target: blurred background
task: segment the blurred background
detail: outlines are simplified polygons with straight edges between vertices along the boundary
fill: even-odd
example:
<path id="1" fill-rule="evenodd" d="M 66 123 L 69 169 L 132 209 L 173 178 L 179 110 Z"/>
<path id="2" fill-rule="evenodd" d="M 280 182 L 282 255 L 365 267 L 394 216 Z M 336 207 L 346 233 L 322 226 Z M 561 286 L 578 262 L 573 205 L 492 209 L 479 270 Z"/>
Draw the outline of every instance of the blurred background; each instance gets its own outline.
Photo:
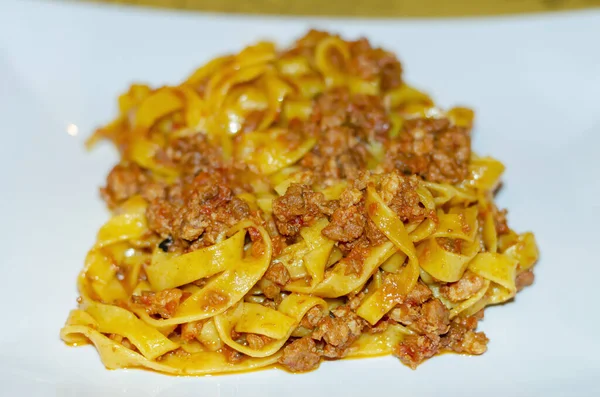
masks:
<path id="1" fill-rule="evenodd" d="M 527 13 L 550 12 L 600 7 L 600 0 L 415 0 L 411 1 L 401 0 L 78 0 L 89 2 L 123 4 L 184 10 L 249 14 L 298 15 L 356 17 L 437 17 L 501 15 Z"/>

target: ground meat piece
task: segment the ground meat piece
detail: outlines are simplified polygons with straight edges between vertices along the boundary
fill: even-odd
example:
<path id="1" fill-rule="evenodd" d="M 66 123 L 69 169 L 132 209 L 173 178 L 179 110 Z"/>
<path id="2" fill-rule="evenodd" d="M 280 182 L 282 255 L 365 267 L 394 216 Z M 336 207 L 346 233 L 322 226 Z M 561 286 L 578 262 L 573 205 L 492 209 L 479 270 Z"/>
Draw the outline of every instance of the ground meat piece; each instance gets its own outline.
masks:
<path id="1" fill-rule="evenodd" d="M 364 191 L 367 187 L 370 181 L 371 181 L 371 177 L 372 175 L 370 171 L 365 170 L 360 173 L 359 174 L 358 178 L 354 179 L 352 182 L 352 187 L 360 191 Z"/>
<path id="2" fill-rule="evenodd" d="M 168 160 L 173 166 L 182 171 L 183 175 L 187 175 L 194 176 L 200 173 L 212 173 L 217 170 L 221 170 L 225 167 L 221 151 L 217 146 L 209 144 L 205 134 L 196 134 L 176 139 L 169 143 L 165 150 L 165 154 Z"/>
<path id="3" fill-rule="evenodd" d="M 298 234 L 301 227 L 310 225 L 316 219 L 328 212 L 324 195 L 319 192 L 314 192 L 309 186 L 293 183 L 288 188 L 284 195 L 273 200 L 273 214 L 275 218 L 275 222 L 280 233 L 287 236 L 294 236 Z"/>
<path id="4" fill-rule="evenodd" d="M 487 349 L 487 344 L 489 340 L 483 332 L 475 332 L 477 325 L 477 319 L 474 317 L 457 317 L 451 323 L 448 333 L 441 338 L 441 344 L 443 348 L 448 349 L 457 353 L 462 353 L 478 355 L 484 353 Z"/>
<path id="5" fill-rule="evenodd" d="M 346 298 L 346 306 L 355 311 L 359 308 L 365 298 L 366 294 L 367 291 L 368 293 L 368 288 L 366 288 L 361 291 L 357 293 L 352 292 L 347 295 Z"/>
<path id="6" fill-rule="evenodd" d="M 267 270 L 264 276 L 264 278 L 277 284 L 281 286 L 285 286 L 290 280 L 290 276 L 288 271 L 286 267 L 281 263 L 277 262 L 278 263 L 272 263 Z"/>
<path id="7" fill-rule="evenodd" d="M 278 309 L 278 305 L 281 303 L 282 299 L 282 298 L 279 294 L 274 300 L 270 299 L 266 299 L 260 304 L 262 305 L 269 308 L 276 310 Z"/>
<path id="8" fill-rule="evenodd" d="M 142 295 L 133 295 L 132 300 L 134 304 L 138 304 L 143 306 L 149 315 L 158 315 L 163 318 L 171 318 L 177 309 L 183 296 L 183 292 L 177 288 L 173 289 L 168 289 L 157 292 L 142 291 Z"/>
<path id="9" fill-rule="evenodd" d="M 281 288 L 276 284 L 272 281 L 265 278 L 261 278 L 263 279 L 259 280 L 258 285 L 264 295 L 269 299 L 274 299 L 278 298 L 281 291 Z"/>
<path id="10" fill-rule="evenodd" d="M 183 358 L 191 356 L 190 355 L 190 353 L 180 347 L 166 354 L 165 356 L 171 356 Z"/>
<path id="11" fill-rule="evenodd" d="M 230 331 L 230 335 L 231 339 L 241 344 L 247 343 L 246 342 L 246 335 L 238 332 L 234 330 L 236 329 L 231 329 Z"/>
<path id="12" fill-rule="evenodd" d="M 174 221 L 173 226 L 181 238 L 191 241 L 196 239 L 208 229 L 209 232 L 215 229 L 222 231 L 236 223 L 242 218 L 249 216 L 249 209 L 246 203 L 239 199 L 232 196 L 231 190 L 227 187 L 223 185 L 206 185 L 198 189 L 194 189 L 186 199 L 184 206 L 177 212 L 177 216 Z M 228 214 L 237 219 L 233 222 L 227 219 Z M 223 222 L 226 227 L 220 227 L 217 223 Z M 221 217 L 218 216 L 220 212 L 224 212 Z M 220 218 L 217 222 L 216 218 Z"/>
<path id="13" fill-rule="evenodd" d="M 472 272 L 467 270 L 459 281 L 445 285 L 440 288 L 440 293 L 450 301 L 457 302 L 467 299 L 483 288 L 485 281 L 483 277 L 479 276 Z"/>
<path id="14" fill-rule="evenodd" d="M 419 221 L 425 218 L 427 212 L 420 202 L 420 198 L 416 190 L 420 184 L 418 180 L 415 176 L 409 177 L 403 176 L 396 172 L 391 172 L 383 177 L 381 182 L 380 193 L 383 201 L 399 216 L 402 221 L 406 222 Z"/>
<path id="15" fill-rule="evenodd" d="M 136 346 L 132 343 L 130 342 L 128 338 L 123 338 L 123 339 L 121 342 L 121 343 L 125 348 L 138 352 L 138 350 Z"/>
<path id="16" fill-rule="evenodd" d="M 322 234 L 330 239 L 337 241 L 348 242 L 356 239 L 363 234 L 366 222 L 366 218 L 356 205 L 354 205 L 347 208 L 338 208 L 333 214 L 328 225 L 322 230 Z"/>
<path id="17" fill-rule="evenodd" d="M 161 199 L 165 197 L 166 191 L 167 186 L 165 184 L 157 182 L 147 182 L 141 186 L 140 194 L 147 202 L 151 202 L 156 199 Z"/>
<path id="18" fill-rule="evenodd" d="M 532 285 L 534 281 L 535 276 L 532 270 L 528 270 L 517 274 L 515 282 L 516 284 L 517 291 L 519 291 L 528 286 Z"/>
<path id="19" fill-rule="evenodd" d="M 432 297 L 432 292 L 426 285 L 419 281 L 406 297 L 402 297 L 400 303 L 390 311 L 388 315 L 390 319 L 404 325 L 410 325 L 414 322 L 421 316 L 420 312 L 422 304 Z"/>
<path id="20" fill-rule="evenodd" d="M 381 57 L 379 63 L 381 66 L 381 70 L 380 74 L 381 78 L 380 86 L 383 91 L 387 91 L 393 89 L 402 85 L 402 69 L 401 65 L 397 60 L 391 61 L 387 58 Z"/>
<path id="21" fill-rule="evenodd" d="M 397 87 L 401 84 L 402 67 L 394 55 L 379 48 L 372 48 L 367 39 L 362 38 L 358 40 L 350 43 L 350 60 L 348 66 L 349 73 L 366 80 L 371 80 L 379 78 L 381 89 L 384 91 Z"/>
<path id="22" fill-rule="evenodd" d="M 339 205 L 343 208 L 348 208 L 361 202 L 363 195 L 362 191 L 353 187 L 349 187 L 344 190 L 340 196 Z"/>
<path id="23" fill-rule="evenodd" d="M 229 363 L 234 364 L 241 362 L 244 359 L 245 355 L 236 350 L 233 349 L 227 345 L 223 345 L 222 349 L 221 347 L 221 352 Z"/>
<path id="24" fill-rule="evenodd" d="M 246 335 L 246 340 L 248 344 L 248 345 L 251 349 L 258 350 L 262 349 L 266 344 L 270 343 L 273 339 L 267 336 L 249 333 L 247 334 Z"/>
<path id="25" fill-rule="evenodd" d="M 308 311 L 301 320 L 300 325 L 301 326 L 308 329 L 312 329 L 317 326 L 319 322 L 323 317 L 323 312 L 319 306 L 315 306 Z"/>
<path id="26" fill-rule="evenodd" d="M 205 310 L 214 309 L 222 306 L 229 301 L 229 296 L 222 292 L 215 290 L 207 290 L 202 301 L 200 304 L 201 308 Z"/>
<path id="27" fill-rule="evenodd" d="M 272 246 L 273 253 L 272 251 L 272 256 L 274 257 L 278 257 L 283 250 L 287 247 L 287 244 L 286 240 L 283 236 L 277 235 L 273 236 L 272 234 L 271 238 Z"/>
<path id="28" fill-rule="evenodd" d="M 198 335 L 202 329 L 204 321 L 192 321 L 194 322 L 185 323 L 181 325 L 181 338 L 185 341 L 191 341 L 195 339 Z"/>
<path id="29" fill-rule="evenodd" d="M 433 356 L 439 352 L 440 346 L 439 337 L 426 335 L 409 335 L 404 338 L 404 340 L 395 347 L 393 354 L 399 358 L 402 363 L 414 369 L 425 360 Z"/>
<path id="30" fill-rule="evenodd" d="M 416 174 L 429 181 L 445 183 L 458 183 L 467 177 L 468 171 L 468 165 L 471 151 L 469 130 L 463 127 L 451 126 L 447 119 L 410 119 L 405 121 L 400 135 L 388 148 L 384 162 L 385 171 L 397 170 L 406 174 Z"/>
<path id="31" fill-rule="evenodd" d="M 350 246 L 339 245 L 338 247 L 344 251 L 351 250 L 340 262 L 345 263 L 345 275 L 356 274 L 360 274 L 362 271 L 364 262 L 369 253 L 369 248 L 367 243 L 364 238 L 359 240 L 355 240 L 357 243 Z"/>
<path id="32" fill-rule="evenodd" d="M 165 197 L 153 200 L 148 207 L 146 213 L 149 227 L 164 238 L 170 237 L 174 240 L 181 240 L 194 243 L 191 249 L 197 249 L 214 244 L 221 235 L 229 228 L 241 220 L 250 217 L 250 211 L 248 205 L 242 200 L 234 196 L 229 186 L 219 183 L 218 178 L 205 174 L 200 174 L 190 181 L 184 180 L 170 188 Z"/>
<path id="33" fill-rule="evenodd" d="M 423 304 L 426 301 L 431 298 L 433 294 L 429 288 L 423 283 L 419 281 L 415 286 L 408 294 L 404 300 L 404 303 L 414 306 Z"/>
<path id="34" fill-rule="evenodd" d="M 352 94 L 344 88 L 330 90 L 318 97 L 313 108 L 310 120 L 304 126 L 303 130 L 307 135 L 317 138 L 317 143 L 311 152 L 304 157 L 300 163 L 304 168 L 314 171 L 319 176 L 319 180 L 356 179 L 364 172 L 369 157 L 368 144 L 377 141 L 384 140 L 390 125 L 380 97 L 361 94 Z"/>
<path id="35" fill-rule="evenodd" d="M 380 320 L 373 326 L 369 328 L 369 333 L 375 334 L 376 333 L 380 333 L 386 331 L 390 324 L 389 320 Z"/>
<path id="36" fill-rule="evenodd" d="M 356 141 L 351 128 L 344 126 L 333 125 L 321 132 L 321 136 L 319 142 L 319 154 L 326 158 L 335 157 L 340 156 L 347 152 L 350 148 L 356 144 Z M 336 123 L 333 119 L 330 123 Z"/>
<path id="37" fill-rule="evenodd" d="M 323 346 L 322 352 L 322 356 L 329 359 L 338 359 L 342 358 L 347 354 L 347 350 L 346 348 L 342 349 L 327 343 Z"/>
<path id="38" fill-rule="evenodd" d="M 319 340 L 323 339 L 326 342 L 334 346 L 344 346 L 350 338 L 350 330 L 343 319 L 339 318 L 325 317 L 318 323 L 318 330 L 313 333 L 312 337 Z"/>
<path id="39" fill-rule="evenodd" d="M 494 211 L 494 220 L 496 231 L 498 235 L 502 235 L 508 233 L 510 230 L 507 223 L 507 211 L 508 210 L 504 209 L 502 210 L 498 210 Z"/>
<path id="40" fill-rule="evenodd" d="M 105 201 L 109 208 L 113 209 L 131 197 L 141 192 L 143 184 L 149 183 L 149 179 L 138 165 L 134 163 L 123 163 L 115 166 L 110 172 L 107 177 L 106 186 L 100 189 L 101 196 Z"/>
<path id="41" fill-rule="evenodd" d="M 384 275 L 381 290 L 388 301 L 397 303 L 399 311 L 394 312 L 394 316 L 401 318 L 405 317 L 403 323 L 411 323 L 413 320 L 413 316 L 418 313 L 417 307 L 420 305 L 432 295 L 428 288 L 419 283 L 406 295 L 402 291 L 397 281 L 389 273 Z"/>
<path id="42" fill-rule="evenodd" d="M 247 230 L 250 239 L 252 243 L 251 247 L 250 252 L 253 257 L 258 258 L 264 255 L 266 247 L 265 243 L 260 232 L 257 228 L 253 227 L 249 227 Z M 254 213 L 250 215 L 250 219 L 252 220 L 257 224 L 262 224 L 262 220 L 259 214 Z"/>
<path id="43" fill-rule="evenodd" d="M 304 156 L 300 163 L 304 167 L 309 169 L 320 175 L 322 180 L 354 179 L 366 165 L 367 159 L 369 155 L 365 146 L 361 144 L 354 138 L 352 129 L 345 127 L 334 127 L 322 133 L 321 138 L 313 151 Z"/>
<path id="44" fill-rule="evenodd" d="M 293 372 L 305 372 L 317 368 L 321 359 L 320 353 L 319 355 L 315 341 L 309 337 L 304 337 L 294 341 L 283 349 L 283 353 L 278 362 Z"/>
<path id="45" fill-rule="evenodd" d="M 112 340 L 122 345 L 126 348 L 132 350 L 136 352 L 139 352 L 137 348 L 130 342 L 128 338 L 121 336 L 123 335 L 113 334 L 109 334 L 108 337 Z"/>
<path id="46" fill-rule="evenodd" d="M 429 299 L 432 295 L 431 291 L 424 285 L 419 283 L 404 300 L 390 311 L 388 315 L 390 319 L 409 327 L 415 331 L 422 334 L 440 335 L 446 333 L 449 325 L 449 310 L 437 299 Z"/>
<path id="47" fill-rule="evenodd" d="M 358 135 L 363 141 L 374 141 L 384 137 L 390 127 L 390 122 L 388 118 L 381 98 L 378 96 L 359 94 L 353 94 L 350 98 L 347 108 L 347 123 L 357 129 Z"/>
<path id="48" fill-rule="evenodd" d="M 312 333 L 312 338 L 318 340 L 323 340 L 326 344 L 323 351 L 323 355 L 330 358 L 339 358 L 344 356 L 347 349 L 360 335 L 366 324 L 364 320 L 358 316 L 347 306 L 341 306 L 331 311 L 332 315 L 324 317 L 320 320 L 315 331 Z"/>
<path id="49" fill-rule="evenodd" d="M 368 216 L 365 227 L 365 236 L 369 242 L 372 246 L 376 246 L 388 241 L 388 239 L 383 232 L 382 233 L 372 220 Z"/>
<path id="50" fill-rule="evenodd" d="M 421 306 L 419 318 L 413 324 L 413 328 L 422 333 L 433 335 L 438 335 L 445 334 L 449 328 L 449 310 L 437 299 L 431 299 Z"/>
<path id="51" fill-rule="evenodd" d="M 458 353 L 476 355 L 481 355 L 487 351 L 487 344 L 489 340 L 485 334 L 481 332 L 468 331 L 463 337 L 460 344 L 456 344 L 452 345 L 452 350 Z"/>
<path id="52" fill-rule="evenodd" d="M 437 243 L 445 250 L 453 253 L 460 254 L 462 251 L 462 247 L 464 242 L 465 241 L 461 239 L 445 238 L 437 238 Z"/>
<path id="53" fill-rule="evenodd" d="M 406 325 L 410 325 L 419 318 L 419 306 L 412 306 L 404 303 L 398 305 L 391 310 L 388 314 L 389 318 L 401 324 Z"/>
<path id="54" fill-rule="evenodd" d="M 172 231 L 172 223 L 175 209 L 172 204 L 165 200 L 153 200 L 148 207 L 146 211 L 146 215 L 149 226 L 156 233 L 165 238 L 171 238 L 171 243 L 169 247 L 174 245 L 173 238 L 169 235 Z"/>

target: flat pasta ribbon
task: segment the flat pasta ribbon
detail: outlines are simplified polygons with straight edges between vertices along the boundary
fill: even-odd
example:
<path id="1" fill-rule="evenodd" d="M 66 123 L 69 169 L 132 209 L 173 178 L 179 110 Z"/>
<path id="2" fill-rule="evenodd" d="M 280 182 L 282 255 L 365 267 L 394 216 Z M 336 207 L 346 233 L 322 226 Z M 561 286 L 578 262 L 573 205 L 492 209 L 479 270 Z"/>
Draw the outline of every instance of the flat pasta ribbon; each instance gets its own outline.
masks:
<path id="1" fill-rule="evenodd" d="M 298 143 L 296 147 L 290 149 L 289 145 L 286 141 L 287 130 L 274 129 L 270 131 L 260 131 L 243 134 L 241 146 L 243 152 L 238 153 L 238 158 L 255 167 L 262 174 L 269 175 L 295 163 L 311 150 L 316 143 L 316 139 L 310 138 Z"/>
<path id="2" fill-rule="evenodd" d="M 314 295 L 325 298 L 336 298 L 357 290 L 367 282 L 367 281 L 383 262 L 393 255 L 396 250 L 395 246 L 389 241 L 378 246 L 367 248 L 361 271 L 357 274 L 353 273 L 347 274 L 347 264 L 345 260 L 341 260 L 335 264 L 333 268 L 324 277 L 323 281 L 315 286 L 308 285 L 301 280 L 296 281 L 286 284 L 284 289 L 288 291 Z"/>
<path id="3" fill-rule="evenodd" d="M 133 196 L 118 209 L 118 213 L 102 226 L 98 233 L 95 248 L 99 248 L 113 244 L 120 241 L 127 240 L 139 239 L 144 233 L 148 232 L 147 222 L 145 214 L 147 203 L 141 196 Z"/>
<path id="4" fill-rule="evenodd" d="M 401 220 L 383 201 L 372 186 L 368 186 L 367 191 L 366 207 L 369 216 L 381 232 L 403 253 L 408 257 L 408 264 L 396 273 L 389 274 L 385 277 L 381 287 L 361 303 L 356 313 L 373 325 L 380 320 L 392 307 L 396 305 L 401 297 L 407 295 L 415 286 L 419 277 L 419 262 L 414 245 Z"/>
<path id="5" fill-rule="evenodd" d="M 103 304 L 88 300 L 84 300 L 80 307 L 95 320 L 96 330 L 103 333 L 113 334 L 117 334 L 127 338 L 140 352 L 146 358 L 152 360 L 162 355 L 179 347 L 179 346 L 170 340 L 157 330 L 136 317 L 132 312 L 117 306 Z"/>
<path id="6" fill-rule="evenodd" d="M 127 368 L 144 368 L 175 375 L 202 375 L 218 373 L 241 372 L 270 366 L 278 362 L 281 352 L 268 357 L 262 358 L 246 358 L 242 362 L 232 363 L 228 361 L 224 355 L 218 352 L 207 351 L 184 355 L 167 354 L 159 361 L 149 359 L 139 353 L 127 348 L 106 336 L 95 328 L 86 318 L 73 311 L 69 317 L 65 326 L 61 331 L 61 338 L 68 343 L 82 343 L 82 339 L 91 341 L 99 352 L 102 362 L 108 369 Z"/>
<path id="7" fill-rule="evenodd" d="M 392 354 L 396 346 L 408 335 L 412 335 L 415 333 L 407 328 L 399 324 L 394 324 L 389 326 L 388 326 L 386 330 L 380 333 L 368 334 L 370 333 L 361 334 L 348 350 L 346 357 L 350 358 L 369 357 L 379 356 Z"/>
<path id="8" fill-rule="evenodd" d="M 503 254 L 486 252 L 477 254 L 469 264 L 469 270 L 491 281 L 500 285 L 513 294 L 516 294 L 516 289 L 515 282 L 517 261 L 510 257 Z"/>
<path id="9" fill-rule="evenodd" d="M 233 267 L 242 260 L 245 231 L 239 231 L 227 239 L 214 245 L 185 254 L 173 257 L 167 255 L 158 248 L 154 254 L 151 265 L 146 267 L 145 271 L 153 290 L 158 291 L 183 285 L 200 279 L 209 277 Z"/>
<path id="10" fill-rule="evenodd" d="M 193 293 L 180 305 L 175 313 L 171 318 L 161 319 L 155 319 L 149 316 L 143 308 L 133 306 L 132 310 L 144 321 L 154 326 L 161 326 L 186 323 L 200 320 L 220 314 L 240 301 L 265 273 L 271 261 L 272 249 L 271 240 L 266 230 L 262 227 L 249 222 L 243 222 L 232 228 L 233 232 L 250 227 L 257 229 L 261 236 L 264 247 L 259 257 L 247 257 L 240 260 L 231 267 L 209 281 L 204 286 Z"/>
<path id="11" fill-rule="evenodd" d="M 237 350 L 251 357 L 265 357 L 275 354 L 284 345 L 307 312 L 315 306 L 319 306 L 323 314 L 327 314 L 328 308 L 327 303 L 322 299 L 306 295 L 296 294 L 289 294 L 280 304 L 277 310 L 271 309 L 260 304 L 244 302 L 222 314 L 215 317 L 215 324 L 224 343 Z M 259 349 L 253 349 L 233 340 L 231 336 L 232 329 L 238 332 L 248 332 L 266 336 L 274 339 Z"/>
<path id="12" fill-rule="evenodd" d="M 480 251 L 480 242 L 477 240 L 467 244 L 465 249 L 460 253 L 451 252 L 445 249 L 439 244 L 435 238 L 431 238 L 421 243 L 417 248 L 418 256 L 420 265 L 425 271 L 438 280 L 446 282 L 454 282 L 459 280 L 469 265 L 470 260 Z"/>
<path id="13" fill-rule="evenodd" d="M 322 235 L 322 230 L 330 223 L 327 219 L 321 218 L 312 225 L 301 229 L 300 233 L 303 239 L 297 243 L 286 247 L 278 257 L 273 261 L 276 263 L 282 263 L 288 271 L 292 279 L 303 279 L 310 276 L 310 285 L 314 286 L 318 284 L 323 280 L 325 269 L 327 265 L 335 242 Z"/>

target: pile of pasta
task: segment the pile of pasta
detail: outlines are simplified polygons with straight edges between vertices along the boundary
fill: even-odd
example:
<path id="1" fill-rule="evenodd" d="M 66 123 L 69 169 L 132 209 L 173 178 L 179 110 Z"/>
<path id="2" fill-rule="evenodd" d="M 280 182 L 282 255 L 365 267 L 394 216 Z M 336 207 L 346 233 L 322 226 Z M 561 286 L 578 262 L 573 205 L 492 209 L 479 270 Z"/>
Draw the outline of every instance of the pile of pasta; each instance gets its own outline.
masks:
<path id="1" fill-rule="evenodd" d="M 308 312 L 317 308 L 325 317 L 351 297 L 361 296 L 353 312 L 372 327 L 388 320 L 382 331 L 362 333 L 344 352 L 344 357 L 389 355 L 414 329 L 388 319 L 389 312 L 421 282 L 448 308 L 450 319 L 473 316 L 487 306 L 509 301 L 517 294 L 517 275 L 531 270 L 539 255 L 532 233 L 497 232 L 493 197 L 505 167 L 497 160 L 471 155 L 467 178 L 457 183 L 439 183 L 419 178 L 417 191 L 421 207 L 431 214 L 416 222 L 403 222 L 382 197 L 379 186 L 384 175 L 378 170 L 377 153 L 386 150 L 372 143 L 373 161 L 365 171 L 369 172 L 364 204 L 368 218 L 385 237 L 384 243 L 367 247 L 359 271 L 351 271 L 337 242 L 321 233 L 331 220 L 324 216 L 302 227 L 298 237 L 279 252 L 274 249 L 273 232 L 254 219 L 244 219 L 226 231 L 215 244 L 183 252 L 165 252 L 157 235 L 149 228 L 146 213 L 149 202 L 137 194 L 115 207 L 112 217 L 101 228 L 78 279 L 79 307 L 71 312 L 60 336 L 70 345 L 94 344 L 106 368 L 144 368 L 171 374 L 196 375 L 243 371 L 279 365 L 285 347 L 308 333 L 301 324 Z M 119 117 L 93 135 L 89 144 L 108 138 L 119 148 L 123 161 L 135 163 L 159 183 L 170 185 L 180 178 L 180 170 L 161 161 L 161 152 L 171 140 L 201 134 L 220 151 L 223 160 L 243 163 L 257 176 L 254 190 L 238 195 L 265 219 L 272 217 L 273 201 L 285 194 L 290 185 L 299 181 L 299 161 L 316 146 L 316 138 L 308 138 L 290 147 L 282 137 L 295 120 L 309 120 L 317 96 L 341 86 L 352 93 L 382 97 L 390 123 L 390 140 L 400 136 L 404 121 L 416 118 L 448 118 L 452 124 L 471 128 L 473 113 L 464 107 L 441 111 L 427 95 L 402 82 L 393 88 L 383 86 L 380 78 L 365 79 L 342 66 L 350 58 L 349 43 L 334 35 L 320 34 L 309 51 L 278 51 L 272 43 L 262 42 L 233 55 L 217 58 L 202 66 L 180 85 L 155 88 L 135 84 L 119 98 Z M 133 299 L 149 292 L 157 293 L 177 287 L 186 295 L 172 316 L 153 316 Z M 292 280 L 283 286 L 275 304 L 266 305 L 259 283 L 272 263 L 283 263 Z M 483 288 L 459 302 L 446 299 L 439 291 L 442 286 L 460 281 L 467 271 L 485 279 Z M 342 180 L 320 189 L 328 200 L 338 199 L 351 181 Z M 194 340 L 183 340 L 180 329 L 190 324 L 200 325 Z M 267 337 L 261 346 L 252 346 L 239 337 L 247 333 Z M 439 243 L 441 238 L 461 240 L 461 250 L 452 252 Z M 241 129 L 256 110 L 262 116 L 250 132 Z M 223 349 L 239 353 L 236 360 L 229 359 Z"/>

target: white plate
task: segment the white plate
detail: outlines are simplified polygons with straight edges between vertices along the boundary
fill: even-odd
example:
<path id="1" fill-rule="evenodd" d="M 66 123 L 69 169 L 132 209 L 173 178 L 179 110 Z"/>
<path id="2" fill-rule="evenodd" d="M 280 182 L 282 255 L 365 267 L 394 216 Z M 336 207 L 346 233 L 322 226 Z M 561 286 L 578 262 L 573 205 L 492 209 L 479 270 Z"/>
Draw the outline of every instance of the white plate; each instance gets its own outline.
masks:
<path id="1" fill-rule="evenodd" d="M 600 11 L 496 19 L 383 21 L 283 19 L 186 14 L 86 5 L 4 1 L 0 3 L 0 120 L 2 139 L 0 150 L 2 228 L 0 232 L 1 260 L 0 395 L 86 395 L 201 396 L 205 397 L 262 396 L 399 395 L 403 396 L 478 395 L 600 395 L 599 305 L 593 300 L 600 276 L 600 262 L 597 255 L 599 215 L 598 149 L 600 145 Z M 58 332 L 76 301 L 75 279 L 99 226 L 108 216 L 96 192 L 117 155 L 107 144 L 88 155 L 82 143 L 95 127 L 111 118 L 116 112 L 116 96 L 133 80 L 160 84 L 179 81 L 197 66 L 214 56 L 268 37 L 286 45 L 311 26 L 337 31 L 352 37 L 365 34 L 374 42 L 398 53 L 406 69 L 406 79 L 433 94 L 442 105 L 471 104 L 477 112 L 474 148 L 481 154 L 490 154 L 506 162 L 505 186 L 498 202 L 510 210 L 510 224 L 519 231 L 534 230 L 542 252 L 534 286 L 519 294 L 514 303 L 489 309 L 481 326 L 490 338 L 489 351 L 481 357 L 440 356 L 411 371 L 392 357 L 324 363 L 316 372 L 296 376 L 275 370 L 217 377 L 179 378 L 136 370 L 106 371 L 93 347 L 68 348 L 59 340 Z M 69 123 L 78 126 L 77 136 L 66 134 Z"/>

